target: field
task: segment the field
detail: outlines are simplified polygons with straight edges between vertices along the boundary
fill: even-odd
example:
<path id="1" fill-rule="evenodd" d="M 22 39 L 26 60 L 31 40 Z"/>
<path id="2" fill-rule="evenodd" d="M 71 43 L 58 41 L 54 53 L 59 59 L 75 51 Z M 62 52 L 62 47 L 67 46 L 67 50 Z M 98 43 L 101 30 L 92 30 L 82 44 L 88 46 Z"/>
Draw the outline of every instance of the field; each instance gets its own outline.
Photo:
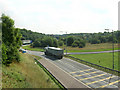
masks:
<path id="1" fill-rule="evenodd" d="M 2 70 L 2 88 L 59 88 L 50 77 L 51 76 L 48 76 L 41 67 L 38 66 L 40 65 L 35 64 L 35 62 L 32 56 L 33 55 L 25 54 L 20 53 L 21 58 L 21 62 L 20 63 L 14 62 L 12 64 L 11 63 L 9 67 L 7 67 L 3 65 Z M 38 59 L 40 59 L 40 57 L 35 57 Z"/>
<path id="2" fill-rule="evenodd" d="M 69 55 L 77 58 L 78 58 L 82 60 L 84 60 L 95 64 L 110 68 L 112 69 L 113 61 L 113 54 L 111 53 L 101 53 L 97 54 L 85 54 L 73 55 Z M 115 52 L 114 55 L 114 64 L 115 70 L 118 70 L 118 52 Z"/>
<path id="3" fill-rule="evenodd" d="M 83 48 L 74 47 L 76 48 L 72 47 L 68 47 L 70 46 L 67 47 L 67 52 L 90 52 L 103 51 L 107 51 L 112 50 L 112 43 L 105 43 L 97 44 L 93 44 L 87 43 L 85 47 Z M 114 44 L 114 49 L 117 50 L 118 50 L 118 44 Z M 65 47 L 59 47 L 64 49 L 66 47 L 64 46 Z M 64 51 L 65 53 L 65 50 Z"/>

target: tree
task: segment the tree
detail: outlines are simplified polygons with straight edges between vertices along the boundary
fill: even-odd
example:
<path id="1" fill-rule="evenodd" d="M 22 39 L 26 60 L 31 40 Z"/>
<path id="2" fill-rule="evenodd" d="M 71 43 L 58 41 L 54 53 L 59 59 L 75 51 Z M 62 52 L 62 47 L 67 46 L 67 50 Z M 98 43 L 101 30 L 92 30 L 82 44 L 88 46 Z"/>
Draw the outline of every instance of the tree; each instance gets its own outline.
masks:
<path id="1" fill-rule="evenodd" d="M 54 47 L 58 47 L 58 42 L 56 38 L 53 38 L 53 42 L 52 46 Z"/>
<path id="2" fill-rule="evenodd" d="M 59 46 L 63 46 L 64 44 L 65 43 L 61 40 L 58 41 Z"/>
<path id="3" fill-rule="evenodd" d="M 91 44 L 99 44 L 100 42 L 100 40 L 99 40 L 95 38 L 91 40 Z"/>
<path id="4" fill-rule="evenodd" d="M 68 38 L 67 36 L 67 46 L 71 46 L 74 41 L 74 40 L 73 36 L 69 36 Z"/>
<path id="5" fill-rule="evenodd" d="M 7 65 L 8 64 L 12 62 L 14 60 L 18 61 L 19 62 L 20 61 L 19 54 L 17 49 L 21 46 L 22 42 L 21 41 L 21 36 L 19 32 L 19 29 L 16 29 L 14 26 L 14 21 L 9 17 L 3 14 L 2 13 L 2 18 L 1 16 L 2 22 L 2 40 L 3 46 L 2 44 L 2 49 L 6 51 L 4 52 L 2 52 L 3 60 L 3 64 Z"/>
<path id="6" fill-rule="evenodd" d="M 33 47 L 40 47 L 41 45 L 40 41 L 36 40 L 35 42 L 34 40 Z"/>
<path id="7" fill-rule="evenodd" d="M 74 41 L 72 44 L 72 47 L 78 47 L 78 46 Z"/>

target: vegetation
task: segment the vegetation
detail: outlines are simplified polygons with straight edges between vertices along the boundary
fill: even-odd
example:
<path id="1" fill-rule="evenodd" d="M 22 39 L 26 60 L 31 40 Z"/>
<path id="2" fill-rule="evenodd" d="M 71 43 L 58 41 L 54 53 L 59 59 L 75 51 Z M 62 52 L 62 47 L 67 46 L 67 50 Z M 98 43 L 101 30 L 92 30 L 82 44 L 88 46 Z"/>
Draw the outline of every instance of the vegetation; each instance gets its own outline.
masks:
<path id="1" fill-rule="evenodd" d="M 34 47 L 32 48 L 38 47 L 42 47 L 42 48 L 47 46 L 60 47 L 66 45 L 66 39 L 67 41 L 67 46 L 76 48 L 76 47 L 80 48 L 84 48 L 86 45 L 86 43 L 96 44 L 109 43 L 113 43 L 111 42 L 117 43 L 119 38 L 120 38 L 120 31 L 115 31 L 112 33 L 113 32 L 108 32 L 100 33 L 102 32 L 96 33 L 75 33 L 59 35 L 46 35 L 41 33 L 33 32 L 29 30 L 23 29 L 20 30 L 20 31 L 22 35 L 22 39 L 28 39 L 33 40 L 33 43 L 30 45 Z"/>
<path id="2" fill-rule="evenodd" d="M 40 39 L 44 37 L 46 35 L 41 33 L 30 31 L 32 30 L 28 30 L 24 28 L 25 29 L 20 29 L 20 34 L 21 32 L 22 36 L 21 40 L 32 40 L 33 42 L 37 39 L 40 38 Z"/>
<path id="3" fill-rule="evenodd" d="M 37 47 L 34 48 L 29 45 L 27 46 L 22 46 L 23 49 L 34 51 L 39 51 L 43 52 L 45 50 L 43 48 Z"/>
<path id="4" fill-rule="evenodd" d="M 120 32 L 118 29 L 117 31 L 111 32 L 105 32 L 101 33 L 103 32 L 95 33 L 75 33 L 67 34 L 67 36 L 72 36 L 76 38 L 80 38 L 84 40 L 88 43 L 94 44 L 103 43 L 110 43 L 114 41 L 114 43 L 117 43 L 120 38 Z M 60 37 L 66 36 L 66 34 L 65 34 L 62 36 Z M 57 37 L 57 36 L 56 35 L 56 37 Z"/>
<path id="5" fill-rule="evenodd" d="M 58 42 L 56 38 L 53 38 L 49 36 L 48 36 L 44 37 L 45 38 L 35 40 L 35 42 L 32 42 L 34 43 L 30 46 L 37 47 L 43 47 L 49 46 L 53 47 L 51 46 L 56 47 L 58 47 Z"/>
<path id="6" fill-rule="evenodd" d="M 23 54 L 21 53 L 20 55 L 21 63 L 19 63 L 15 62 L 11 63 L 9 67 L 7 67 L 4 65 L 3 64 L 2 73 L 2 88 L 59 88 L 58 85 L 56 85 L 53 81 L 43 70 L 43 68 L 40 68 L 39 65 L 35 64 L 35 62 L 32 56 L 32 55 L 27 54 Z M 39 59 L 39 57 L 36 57 L 35 55 L 35 57 Z"/>
<path id="7" fill-rule="evenodd" d="M 112 50 L 112 43 L 106 43 L 94 44 L 86 43 L 86 46 L 82 48 L 77 47 L 73 47 L 69 46 L 67 48 L 67 52 L 90 52 L 103 51 L 107 51 Z M 114 45 L 114 49 L 117 50 L 118 50 L 118 45 L 116 42 Z M 60 48 L 64 49 L 66 47 L 64 46 L 60 46 Z"/>
<path id="8" fill-rule="evenodd" d="M 19 34 L 19 29 L 14 27 L 14 22 L 10 17 L 3 14 L 2 13 L 2 18 L 1 16 L 2 22 L 2 52 L 3 50 L 2 55 L 2 63 L 6 65 L 10 64 L 13 60 L 15 60 L 19 62 L 20 61 L 19 54 L 17 49 L 20 48 L 21 44 L 22 44 L 21 39 L 21 34 Z"/>
<path id="9" fill-rule="evenodd" d="M 85 54 L 73 55 L 69 55 L 77 58 L 78 58 L 82 60 L 84 60 L 95 64 L 100 65 L 105 67 L 110 68 L 112 69 L 113 63 L 113 53 L 100 53 L 98 54 Z M 114 65 L 115 63 L 115 68 L 113 69 L 118 70 L 118 52 L 115 52 L 114 55 L 114 63 L 115 61 Z"/>

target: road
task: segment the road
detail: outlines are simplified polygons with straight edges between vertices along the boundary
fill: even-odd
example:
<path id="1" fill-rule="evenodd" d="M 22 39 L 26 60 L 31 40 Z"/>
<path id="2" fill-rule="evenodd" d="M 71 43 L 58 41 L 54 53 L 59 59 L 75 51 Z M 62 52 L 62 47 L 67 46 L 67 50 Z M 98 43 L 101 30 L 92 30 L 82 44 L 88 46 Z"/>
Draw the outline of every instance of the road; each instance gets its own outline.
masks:
<path id="1" fill-rule="evenodd" d="M 117 90 L 118 86 L 118 82 L 120 82 L 120 80 L 118 76 L 112 75 L 108 73 L 98 70 L 83 64 L 77 62 L 70 59 L 64 57 L 63 59 L 56 59 L 52 57 L 44 55 L 44 53 L 43 52 L 33 51 L 27 51 L 28 54 L 36 55 L 41 57 L 57 66 L 58 67 L 62 70 L 69 74 L 72 77 L 76 79 L 80 82 L 81 82 L 86 86 L 92 88 L 116 88 Z M 110 78 L 110 83 L 109 81 Z"/>
<path id="2" fill-rule="evenodd" d="M 114 52 L 112 50 L 108 51 L 104 51 L 94 52 L 78 52 L 66 53 L 69 54 L 94 54 L 101 53 L 105 53 Z M 114 50 L 115 53 L 116 52 L 120 51 L 120 50 Z M 66 54 L 65 52 L 64 54 Z"/>

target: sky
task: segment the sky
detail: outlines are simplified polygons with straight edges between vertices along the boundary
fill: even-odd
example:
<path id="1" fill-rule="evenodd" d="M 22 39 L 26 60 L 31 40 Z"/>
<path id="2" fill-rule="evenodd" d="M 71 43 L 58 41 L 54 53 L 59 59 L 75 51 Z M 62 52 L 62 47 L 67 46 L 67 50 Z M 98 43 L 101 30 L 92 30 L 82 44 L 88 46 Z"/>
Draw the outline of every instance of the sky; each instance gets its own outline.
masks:
<path id="1" fill-rule="evenodd" d="M 117 30 L 118 28 L 118 4 L 119 0 L 0 0 L 0 15 L 3 13 L 11 17 L 15 22 L 15 27 L 18 28 L 23 28 L 37 32 L 48 34 L 63 34 L 67 32 L 68 33 L 92 33 L 103 32 L 106 30 L 104 29 Z"/>

